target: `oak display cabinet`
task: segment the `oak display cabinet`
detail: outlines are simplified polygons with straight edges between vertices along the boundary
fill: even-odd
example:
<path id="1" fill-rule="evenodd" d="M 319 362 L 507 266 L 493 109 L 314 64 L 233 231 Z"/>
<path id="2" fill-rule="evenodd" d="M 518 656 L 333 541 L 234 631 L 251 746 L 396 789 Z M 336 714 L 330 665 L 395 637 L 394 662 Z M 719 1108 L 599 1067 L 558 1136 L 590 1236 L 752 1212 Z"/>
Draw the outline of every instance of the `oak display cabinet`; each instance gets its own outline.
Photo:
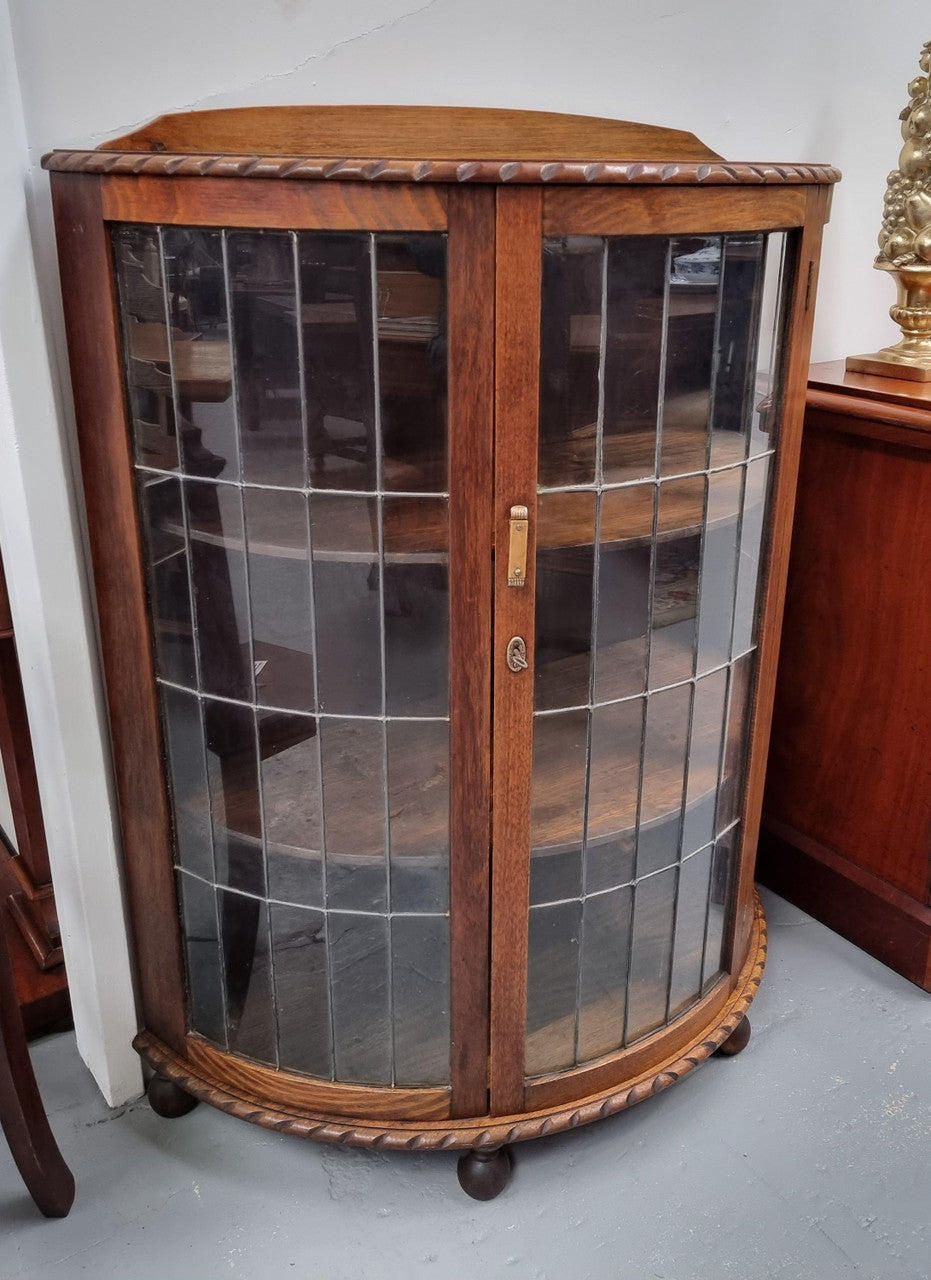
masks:
<path id="1" fill-rule="evenodd" d="M 51 153 L 52 184 L 144 1024 L 135 1046 L 155 1071 L 148 1095 L 158 1111 L 180 1113 L 200 1098 L 259 1124 L 327 1141 L 402 1149 L 461 1148 L 460 1181 L 479 1199 L 498 1192 L 510 1173 L 508 1144 L 602 1118 L 666 1087 L 715 1051 L 737 1052 L 750 1032 L 744 1015 L 762 975 L 766 931 L 752 876 L 819 246 L 835 171 L 823 166 L 727 164 L 687 133 L 619 122 L 521 112 L 398 108 L 276 108 L 166 116 L 96 151 Z"/>

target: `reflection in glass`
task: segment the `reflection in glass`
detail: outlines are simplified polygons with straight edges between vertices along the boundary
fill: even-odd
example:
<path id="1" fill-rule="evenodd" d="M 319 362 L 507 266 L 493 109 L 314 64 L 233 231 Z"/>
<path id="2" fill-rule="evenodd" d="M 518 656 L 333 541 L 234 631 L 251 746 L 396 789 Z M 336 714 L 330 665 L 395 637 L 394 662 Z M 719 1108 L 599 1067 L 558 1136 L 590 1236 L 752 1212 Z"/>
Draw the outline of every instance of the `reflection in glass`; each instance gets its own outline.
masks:
<path id="1" fill-rule="evenodd" d="M 182 872 L 177 877 L 185 951 L 188 1007 L 188 1024 L 190 1029 L 226 1048 L 225 1000 L 221 963 L 217 906 L 214 887 Z"/>
<path id="2" fill-rule="evenodd" d="M 600 497 L 600 547 L 599 552 L 595 666 L 593 686 L 595 703 L 643 692 L 646 684 L 647 642 L 650 612 L 650 574 L 655 490 L 653 485 L 636 485 L 632 487 L 606 491 Z"/>
<path id="3" fill-rule="evenodd" d="M 536 679 L 535 706 L 538 711 L 586 704 L 590 698 L 590 655 L 592 635 L 593 573 L 595 530 L 595 495 L 591 493 L 541 494 L 538 509 L 538 544 L 536 566 Z"/>
<path id="4" fill-rule="evenodd" d="M 377 470 L 375 426 L 371 237 L 361 233 L 300 232 L 298 236 L 305 407 L 311 485 L 316 488 L 372 490 L 376 487 Z"/>
<path id="5" fill-rule="evenodd" d="M 389 1086 L 392 1082 L 392 1036 L 390 1004 L 389 920 L 384 916 L 331 911 L 328 916 L 328 952 L 330 971 L 335 1065 L 335 1076 L 340 1081 Z"/>
<path id="6" fill-rule="evenodd" d="M 230 1051 L 274 1065 L 277 1061 L 277 1033 L 271 979 L 267 904 L 259 899 L 219 888 L 217 892 L 219 908 L 226 999 L 227 1037 Z"/>
<path id="7" fill-rule="evenodd" d="M 225 255 L 223 233 L 211 229 L 170 227 L 161 232 L 170 326 L 169 341 L 174 389 L 174 409 L 184 471 L 190 476 L 239 478 L 240 466 L 226 293 Z"/>
<path id="8" fill-rule="evenodd" d="M 326 858 L 327 907 L 385 911 L 387 907 L 385 724 L 379 720 L 325 719 L 321 719 L 321 750 Z"/>
<path id="9" fill-rule="evenodd" d="M 188 480 L 184 486 L 190 542 L 190 558 L 201 684 L 203 690 L 211 694 L 251 701 L 253 687 L 245 548 L 241 495 L 238 487 Z"/>
<path id="10" fill-rule="evenodd" d="M 563 237 L 544 240 L 542 268 L 542 299 L 539 476 L 541 486 L 590 483 L 595 479 L 599 406 L 599 377 L 602 335 L 604 241 L 593 237 Z"/>
<path id="11" fill-rule="evenodd" d="M 191 998 L 191 1026 L 230 1051 L 306 1074 L 361 1083 L 438 1084 L 449 1080 L 449 723 L 449 535 L 445 236 L 116 226 L 112 242 L 122 315 L 129 414 L 139 474 L 139 505 L 150 596 Z"/>
<path id="12" fill-rule="evenodd" d="M 728 908 L 739 842 L 740 824 L 730 828 L 717 839 L 713 853 L 703 968 L 703 989 L 707 989 L 725 966 L 726 923 L 729 915 Z"/>
<path id="13" fill-rule="evenodd" d="M 637 878 L 677 861 L 692 688 L 686 684 L 651 695 L 648 700 L 643 751 L 637 856 Z"/>
<path id="14" fill-rule="evenodd" d="M 607 239 L 606 346 L 604 372 L 603 474 L 605 482 L 616 483 L 655 475 L 656 466 L 656 436 L 659 391 L 662 377 L 662 354 L 669 261 L 668 242 L 664 237 L 618 237 Z"/>
<path id="15" fill-rule="evenodd" d="M 735 658 L 744 653 L 755 643 L 758 618 L 758 603 L 762 578 L 760 560 L 769 502 L 770 486 L 769 481 L 770 457 L 763 457 L 751 461 L 747 467 L 740 534 L 732 654 Z"/>
<path id="16" fill-rule="evenodd" d="M 713 840 L 720 763 L 724 732 L 724 715 L 728 672 L 723 670 L 696 680 L 689 742 L 688 777 L 682 836 L 682 856 L 687 857 Z"/>
<path id="17" fill-rule="evenodd" d="M 416 912 L 444 911 L 448 903 L 449 816 L 449 725 L 443 721 L 412 721 L 398 720 L 387 723 L 388 812 L 389 819 L 391 907 L 393 911 Z"/>
<path id="18" fill-rule="evenodd" d="M 139 464 L 162 470 L 175 470 L 179 464 L 176 426 L 174 412 L 166 307 L 158 233 L 155 227 L 124 225 L 113 229 L 113 248 L 123 336 L 126 383 L 136 460 Z"/>
<path id="19" fill-rule="evenodd" d="M 449 969 L 447 958 L 449 946 L 449 922 L 445 916 L 394 916 L 391 921 L 392 994 L 393 1009 L 395 1076 L 409 1084 L 428 1086 L 444 1085 L 450 1078 Z"/>
<path id="20" fill-rule="evenodd" d="M 670 282 L 666 326 L 666 342 L 660 454 L 660 474 L 671 475 L 700 471 L 706 467 L 721 257 L 721 237 L 687 237 L 670 240 L 670 252 L 673 268 Z"/>
<path id="21" fill-rule="evenodd" d="M 668 481 L 659 487 L 657 526 L 658 538 L 654 553 L 649 686 L 652 690 L 689 677 L 693 674 L 702 523 L 706 483 L 703 478 Z"/>
<path id="22" fill-rule="evenodd" d="M 617 1049 L 623 1044 L 626 1006 L 633 888 L 628 886 L 590 897 L 584 902 L 579 1001 L 577 1060 L 585 1062 Z"/>
<path id="23" fill-rule="evenodd" d="M 625 883 L 629 878 L 629 848 L 621 836 L 634 833 L 636 829 L 641 747 L 647 702 L 644 698 L 638 698 L 596 707 L 592 715 L 591 742 L 591 758 L 587 813 L 587 886 L 589 891 Z M 607 881 L 592 881 L 594 862 L 602 866 Z"/>
<path id="24" fill-rule="evenodd" d="M 561 847 L 571 845 L 574 849 L 581 846 L 584 827 L 588 726 L 589 714 L 585 709 L 535 717 L 534 725 L 531 803 L 531 858 L 551 856 Z M 573 855 L 564 867 L 569 877 L 566 887 L 577 892 L 577 875 L 580 869 L 580 857 Z"/>
<path id="25" fill-rule="evenodd" d="M 314 709 L 313 631 L 308 548 L 308 503 L 302 494 L 245 487 L 243 497 L 247 541 L 252 643 L 257 701 L 262 705 L 310 711 Z"/>
<path id="26" fill-rule="evenodd" d="M 321 711 L 350 715 L 379 715 L 383 713 L 381 590 L 378 550 L 378 509 L 376 499 L 316 494 L 311 497 L 314 599 L 317 628 L 318 693 Z"/>
<path id="27" fill-rule="evenodd" d="M 738 517 L 741 503 L 744 468 L 736 468 L 712 474 L 709 478 L 707 516 L 701 555 L 697 666 L 698 674 L 726 663 L 730 655 L 734 604 L 738 527 Z"/>
<path id="28" fill-rule="evenodd" d="M 722 962 L 727 895 L 733 874 L 733 831 L 744 789 L 760 559 L 766 515 L 785 301 L 785 236 L 747 232 L 721 236 L 554 238 L 544 242 L 534 720 L 530 889 L 531 987 L 528 996 L 528 1073 L 543 1074 L 616 1051 L 682 1014 L 707 990 Z M 571 976 L 578 973 L 576 1048 L 571 1048 Z"/>
<path id="29" fill-rule="evenodd" d="M 753 457 L 775 447 L 775 429 L 780 413 L 780 369 L 789 281 L 786 248 L 786 233 L 774 233 L 768 237 L 761 304 L 759 353 L 756 374 L 753 411 L 750 424 L 749 455 Z"/>
<path id="30" fill-rule="evenodd" d="M 668 983 L 670 974 L 678 868 L 672 867 L 637 883 L 635 888 L 627 1019 L 626 1042 L 631 1043 L 662 1025 L 666 1021 Z"/>
<path id="31" fill-rule="evenodd" d="M 213 830 L 214 856 L 217 882 L 248 893 L 264 895 L 266 886 L 262 841 L 261 805 L 259 791 L 257 743 L 253 710 L 249 707 L 205 699 L 204 711 L 207 770 Z"/>
<path id="32" fill-rule="evenodd" d="M 676 1017 L 700 996 L 702 989 L 702 968 L 712 854 L 712 847 L 708 846 L 686 860 L 680 868 L 673 956 L 669 998 L 669 1019 Z"/>
<path id="33" fill-rule="evenodd" d="M 449 646 L 448 499 L 385 498 L 383 502 L 384 536 L 384 575 L 385 685 L 386 713 L 391 716 L 448 714 Z"/>
<path id="34" fill-rule="evenodd" d="M 720 311 L 713 407 L 713 432 L 711 440 L 711 466 L 726 465 L 743 457 L 746 449 L 750 417 L 754 407 L 754 379 L 759 341 L 759 313 L 762 297 L 762 266 L 765 238 L 759 234 L 726 236 L 720 293 Z"/>
<path id="35" fill-rule="evenodd" d="M 263 712 L 258 717 L 262 795 L 269 897 L 280 901 L 315 906 L 324 906 L 321 849 L 319 750 L 317 739 L 317 723 L 312 717 Z"/>
<path id="36" fill-rule="evenodd" d="M 743 791 L 745 758 L 747 746 L 749 696 L 754 668 L 753 655 L 748 654 L 733 665 L 730 672 L 726 738 L 721 780 L 719 786 L 715 831 L 718 835 L 736 819 L 741 804 Z"/>
<path id="37" fill-rule="evenodd" d="M 529 915 L 526 1070 L 530 1076 L 571 1066 L 575 1063 L 576 1018 L 580 929 L 582 905 L 578 900 L 531 908 Z"/>
<path id="38" fill-rule="evenodd" d="M 275 999 L 278 1033 L 278 1062 L 281 1069 L 292 1070 L 323 1078 L 331 1078 L 333 1070 L 332 1051 L 330 1037 L 325 916 L 323 912 L 272 903 L 269 907 L 272 945 Z"/>
<path id="39" fill-rule="evenodd" d="M 226 232 L 236 388 L 243 478 L 247 483 L 304 486 L 305 451 L 303 445 L 294 238 L 289 232 L 251 231 Z"/>
<path id="40" fill-rule="evenodd" d="M 196 687 L 196 666 L 191 605 L 191 591 L 180 482 L 173 478 L 156 476 L 140 471 L 137 476 L 140 512 L 143 530 L 157 673 L 161 678 L 192 687 Z"/>
<path id="41" fill-rule="evenodd" d="M 382 451 L 381 468 L 383 488 L 390 491 L 431 492 L 447 490 L 447 440 L 446 238 L 441 234 L 391 236 L 382 234 L 375 238 L 376 254 L 378 365 Z"/>
<path id="42" fill-rule="evenodd" d="M 205 747 L 199 699 L 194 695 L 172 687 L 161 687 L 162 719 L 168 763 L 168 773 L 171 792 L 177 863 L 184 869 L 213 883 L 214 869 L 209 800 L 205 762 Z"/>

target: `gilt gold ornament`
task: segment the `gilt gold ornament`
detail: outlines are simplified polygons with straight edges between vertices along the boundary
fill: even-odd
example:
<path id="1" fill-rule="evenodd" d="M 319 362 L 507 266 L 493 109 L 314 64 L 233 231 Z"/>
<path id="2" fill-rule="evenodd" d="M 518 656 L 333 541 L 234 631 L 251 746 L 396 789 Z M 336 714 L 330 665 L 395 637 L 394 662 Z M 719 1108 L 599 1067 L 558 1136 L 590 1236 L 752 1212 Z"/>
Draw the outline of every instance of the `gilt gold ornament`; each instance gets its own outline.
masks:
<path id="1" fill-rule="evenodd" d="M 878 255 L 874 265 L 895 277 L 898 296 L 889 313 L 904 334 L 900 342 L 869 355 L 847 357 L 846 368 L 851 371 L 922 381 L 931 381 L 931 77 L 931 41 L 925 43 L 918 61 L 923 74 L 914 78 L 908 86 L 909 102 L 900 115 L 904 142 L 899 158 L 899 168 L 888 175 Z"/>

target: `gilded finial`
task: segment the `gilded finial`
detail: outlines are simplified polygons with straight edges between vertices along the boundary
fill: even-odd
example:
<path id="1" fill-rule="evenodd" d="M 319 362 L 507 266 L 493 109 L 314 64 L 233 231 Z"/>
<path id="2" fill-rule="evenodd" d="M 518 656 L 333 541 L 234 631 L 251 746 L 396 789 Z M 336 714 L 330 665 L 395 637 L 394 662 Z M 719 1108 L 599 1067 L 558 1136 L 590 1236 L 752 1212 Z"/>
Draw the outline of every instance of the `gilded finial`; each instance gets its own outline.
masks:
<path id="1" fill-rule="evenodd" d="M 924 44 L 918 59 L 922 73 L 908 84 L 909 102 L 900 114 L 903 143 L 899 157 L 899 167 L 888 175 L 878 253 L 874 266 L 894 276 L 898 297 L 889 314 L 902 331 L 900 342 L 868 355 L 849 356 L 845 365 L 848 371 L 931 382 L 931 73 L 931 40 Z"/>
<path id="2" fill-rule="evenodd" d="M 919 262 L 931 262 L 931 80 L 927 74 L 931 69 L 931 41 L 924 43 L 919 59 L 920 68 L 925 74 L 914 78 L 908 85 L 909 103 L 900 114 L 903 145 L 899 158 L 899 168 L 888 175 L 877 265 L 907 266 Z"/>

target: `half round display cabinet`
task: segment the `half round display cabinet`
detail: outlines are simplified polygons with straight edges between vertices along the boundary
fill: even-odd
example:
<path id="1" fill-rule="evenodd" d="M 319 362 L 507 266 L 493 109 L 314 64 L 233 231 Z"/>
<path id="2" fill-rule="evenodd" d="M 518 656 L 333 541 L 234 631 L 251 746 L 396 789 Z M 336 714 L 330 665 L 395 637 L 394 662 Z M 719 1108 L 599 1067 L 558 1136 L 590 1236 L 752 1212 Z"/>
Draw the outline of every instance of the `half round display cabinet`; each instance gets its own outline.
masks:
<path id="1" fill-rule="evenodd" d="M 179 1115 L 199 1098 L 262 1125 L 331 1142 L 401 1149 L 460 1148 L 460 1180 L 479 1199 L 500 1191 L 510 1171 L 508 1144 L 603 1118 L 665 1088 L 714 1052 L 737 1052 L 750 1033 L 745 1013 L 761 977 L 766 932 L 752 877 L 820 240 L 836 172 L 826 166 L 727 164 L 688 133 L 604 120 L 508 111 L 327 107 L 226 110 L 168 117 L 95 151 L 49 155 L 144 1029 L 135 1046 L 155 1073 L 148 1093 L 156 1110 Z"/>

